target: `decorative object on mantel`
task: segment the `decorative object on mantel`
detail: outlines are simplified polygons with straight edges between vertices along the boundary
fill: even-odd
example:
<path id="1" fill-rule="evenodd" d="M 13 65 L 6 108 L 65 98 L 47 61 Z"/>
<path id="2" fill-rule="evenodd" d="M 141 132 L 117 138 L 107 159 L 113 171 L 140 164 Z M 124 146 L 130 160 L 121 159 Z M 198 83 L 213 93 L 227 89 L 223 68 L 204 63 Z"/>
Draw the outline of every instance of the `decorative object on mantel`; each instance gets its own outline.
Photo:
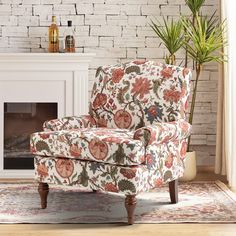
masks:
<path id="1" fill-rule="evenodd" d="M 56 16 L 52 16 L 52 22 L 51 27 L 50 25 L 48 32 L 49 36 L 49 40 L 48 44 L 49 42 L 48 52 L 53 53 L 58 53 L 59 51 L 59 29 L 56 23 Z"/>
<path id="2" fill-rule="evenodd" d="M 83 114 L 88 112 L 88 92 L 89 82 L 88 73 L 90 60 L 96 55 L 91 53 L 0 53 L 0 108 L 2 112 L 0 114 L 0 140 L 4 140 L 0 144 L 0 178 L 33 178 L 33 160 L 32 156 L 29 152 L 29 135 L 33 130 L 38 131 L 42 130 L 42 123 L 47 119 L 56 118 L 78 114 Z M 27 165 L 28 161 L 31 167 Z"/>
<path id="3" fill-rule="evenodd" d="M 70 20 L 68 20 L 68 24 L 64 34 L 64 39 L 59 39 L 59 28 L 56 22 L 56 16 L 52 16 L 52 23 L 48 30 L 48 41 L 49 39 L 48 46 L 48 52 L 51 53 L 60 53 L 58 52 L 65 53 L 74 53 L 75 51 L 75 36 L 74 31 L 72 28 L 72 21 Z"/>
<path id="4" fill-rule="evenodd" d="M 52 203 L 43 211 L 38 207 L 39 203 L 38 195 L 35 184 L 25 183 L 15 183 L 3 184 L 0 184 L 1 199 L 0 204 L 0 223 L 90 223 L 113 223 L 124 222 L 126 217 L 123 208 L 124 197 L 119 194 L 115 194 L 100 192 L 95 193 L 90 191 L 64 188 L 52 187 L 48 199 Z M 139 208 L 136 212 L 136 223 L 232 223 L 236 223 L 236 195 L 232 192 L 221 182 L 207 182 L 182 182 L 179 187 L 179 191 L 180 203 L 173 205 L 168 204 L 169 198 L 167 186 L 148 193 L 143 193 L 138 196 Z"/>
<path id="5" fill-rule="evenodd" d="M 175 54 L 179 49 L 184 47 L 186 52 L 185 61 L 185 67 L 188 67 L 188 58 L 190 57 L 193 61 L 193 68 L 196 72 L 196 77 L 194 82 L 192 100 L 190 109 L 189 122 L 192 126 L 197 92 L 197 86 L 204 64 L 210 62 L 222 62 L 223 60 L 222 49 L 225 44 L 224 34 L 225 26 L 224 22 L 220 24 L 220 20 L 215 16 L 215 12 L 210 18 L 200 15 L 201 8 L 205 1 L 206 0 L 185 0 L 186 4 L 189 8 L 191 12 L 191 17 L 184 17 L 179 21 L 173 23 L 173 19 L 170 24 L 164 19 L 164 26 L 163 28 L 159 22 L 155 23 L 152 20 L 151 27 L 163 42 L 169 52 L 169 56 L 165 58 L 168 61 L 175 64 Z M 184 175 L 180 180 L 185 181 L 193 180 L 196 176 L 197 171 L 196 166 L 196 152 L 190 150 L 190 145 L 191 135 L 188 140 L 187 151 L 187 157 L 185 160 L 185 165 L 186 167 Z M 182 40 L 177 40 L 177 38 L 184 39 Z"/>
<path id="6" fill-rule="evenodd" d="M 70 53 L 74 53 L 75 51 L 75 39 L 74 32 L 72 28 L 72 22 L 70 19 L 68 22 L 68 26 L 65 32 L 65 38 L 64 36 L 65 44 L 65 52 Z"/>

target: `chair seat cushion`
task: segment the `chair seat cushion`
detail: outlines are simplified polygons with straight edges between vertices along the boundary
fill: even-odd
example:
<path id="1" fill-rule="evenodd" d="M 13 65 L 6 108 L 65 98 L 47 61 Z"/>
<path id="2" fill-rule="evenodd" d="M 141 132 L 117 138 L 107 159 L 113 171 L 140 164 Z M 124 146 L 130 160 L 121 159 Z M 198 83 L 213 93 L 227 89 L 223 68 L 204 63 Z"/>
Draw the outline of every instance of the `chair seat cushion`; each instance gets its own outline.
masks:
<path id="1" fill-rule="evenodd" d="M 134 140 L 133 138 L 134 132 L 124 129 L 93 128 L 89 128 L 85 129 L 79 129 L 69 130 L 53 131 L 39 132 L 32 134 L 30 143 L 31 151 L 34 154 L 42 156 L 64 157 L 101 162 L 119 165 L 138 165 L 144 163 L 145 157 L 145 148 L 143 144 L 140 140 Z"/>

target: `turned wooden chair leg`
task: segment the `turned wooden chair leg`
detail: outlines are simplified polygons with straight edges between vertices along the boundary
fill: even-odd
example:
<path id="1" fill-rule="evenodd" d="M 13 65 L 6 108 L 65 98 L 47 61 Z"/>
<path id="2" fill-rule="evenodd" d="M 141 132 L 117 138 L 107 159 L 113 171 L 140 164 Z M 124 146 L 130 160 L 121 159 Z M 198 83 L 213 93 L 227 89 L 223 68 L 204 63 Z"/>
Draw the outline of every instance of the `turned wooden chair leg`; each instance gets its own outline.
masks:
<path id="1" fill-rule="evenodd" d="M 127 195 L 125 199 L 125 206 L 127 211 L 128 217 L 128 224 L 130 225 L 134 224 L 134 213 L 137 202 L 136 195 Z"/>
<path id="2" fill-rule="evenodd" d="M 47 198 L 49 191 L 49 187 L 47 183 L 39 183 L 38 190 L 41 200 L 41 208 L 44 209 L 47 207 Z"/>
<path id="3" fill-rule="evenodd" d="M 178 179 L 177 179 L 175 180 L 174 180 L 170 182 L 169 183 L 169 191 L 170 195 L 171 203 L 176 204 L 174 203 L 178 203 Z"/>

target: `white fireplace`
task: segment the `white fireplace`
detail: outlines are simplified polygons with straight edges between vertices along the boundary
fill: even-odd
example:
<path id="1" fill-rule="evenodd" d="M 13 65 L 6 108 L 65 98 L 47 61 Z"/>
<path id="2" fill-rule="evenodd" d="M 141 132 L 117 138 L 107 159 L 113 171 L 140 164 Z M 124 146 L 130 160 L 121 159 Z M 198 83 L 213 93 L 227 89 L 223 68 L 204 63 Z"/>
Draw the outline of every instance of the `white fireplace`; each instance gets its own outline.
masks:
<path id="1" fill-rule="evenodd" d="M 27 147 L 30 133 L 36 131 L 40 131 L 42 123 L 45 119 L 59 118 L 65 116 L 88 114 L 88 72 L 89 64 L 94 54 L 73 53 L 69 54 L 29 53 L 22 53 L 8 54 L 2 53 L 0 56 L 0 149 L 0 178 L 33 178 L 33 159 L 29 152 Z"/>

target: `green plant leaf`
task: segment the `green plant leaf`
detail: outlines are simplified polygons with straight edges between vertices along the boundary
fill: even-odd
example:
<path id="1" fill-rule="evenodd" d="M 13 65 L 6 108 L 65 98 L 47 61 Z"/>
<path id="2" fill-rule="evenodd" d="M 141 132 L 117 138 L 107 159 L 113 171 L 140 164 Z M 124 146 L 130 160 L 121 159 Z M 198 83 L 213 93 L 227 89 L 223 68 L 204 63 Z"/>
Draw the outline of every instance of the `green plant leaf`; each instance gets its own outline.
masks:
<path id="1" fill-rule="evenodd" d="M 197 16 L 199 13 L 201 6 L 204 4 L 205 0 L 185 0 L 186 5 L 188 6 L 191 11 L 193 15 L 193 16 Z"/>
<path id="2" fill-rule="evenodd" d="M 205 63 L 213 61 L 220 62 L 224 60 L 222 52 L 222 48 L 227 43 L 224 37 L 225 31 L 225 22 L 217 23 L 212 17 L 209 19 L 206 17 L 197 16 L 195 25 L 188 19 L 182 17 L 182 22 L 186 33 L 189 40 L 184 40 L 184 43 L 187 49 L 189 55 L 197 64 L 201 65 Z"/>
<path id="3" fill-rule="evenodd" d="M 159 38 L 160 38 L 167 49 L 170 55 L 166 57 L 166 62 L 173 64 L 175 64 L 175 53 L 183 46 L 185 34 L 184 35 L 183 26 L 181 20 L 175 21 L 173 19 L 169 22 L 164 18 L 163 17 L 164 25 L 165 26 L 161 26 L 161 23 L 157 20 L 151 20 L 151 22 L 150 26 Z"/>

